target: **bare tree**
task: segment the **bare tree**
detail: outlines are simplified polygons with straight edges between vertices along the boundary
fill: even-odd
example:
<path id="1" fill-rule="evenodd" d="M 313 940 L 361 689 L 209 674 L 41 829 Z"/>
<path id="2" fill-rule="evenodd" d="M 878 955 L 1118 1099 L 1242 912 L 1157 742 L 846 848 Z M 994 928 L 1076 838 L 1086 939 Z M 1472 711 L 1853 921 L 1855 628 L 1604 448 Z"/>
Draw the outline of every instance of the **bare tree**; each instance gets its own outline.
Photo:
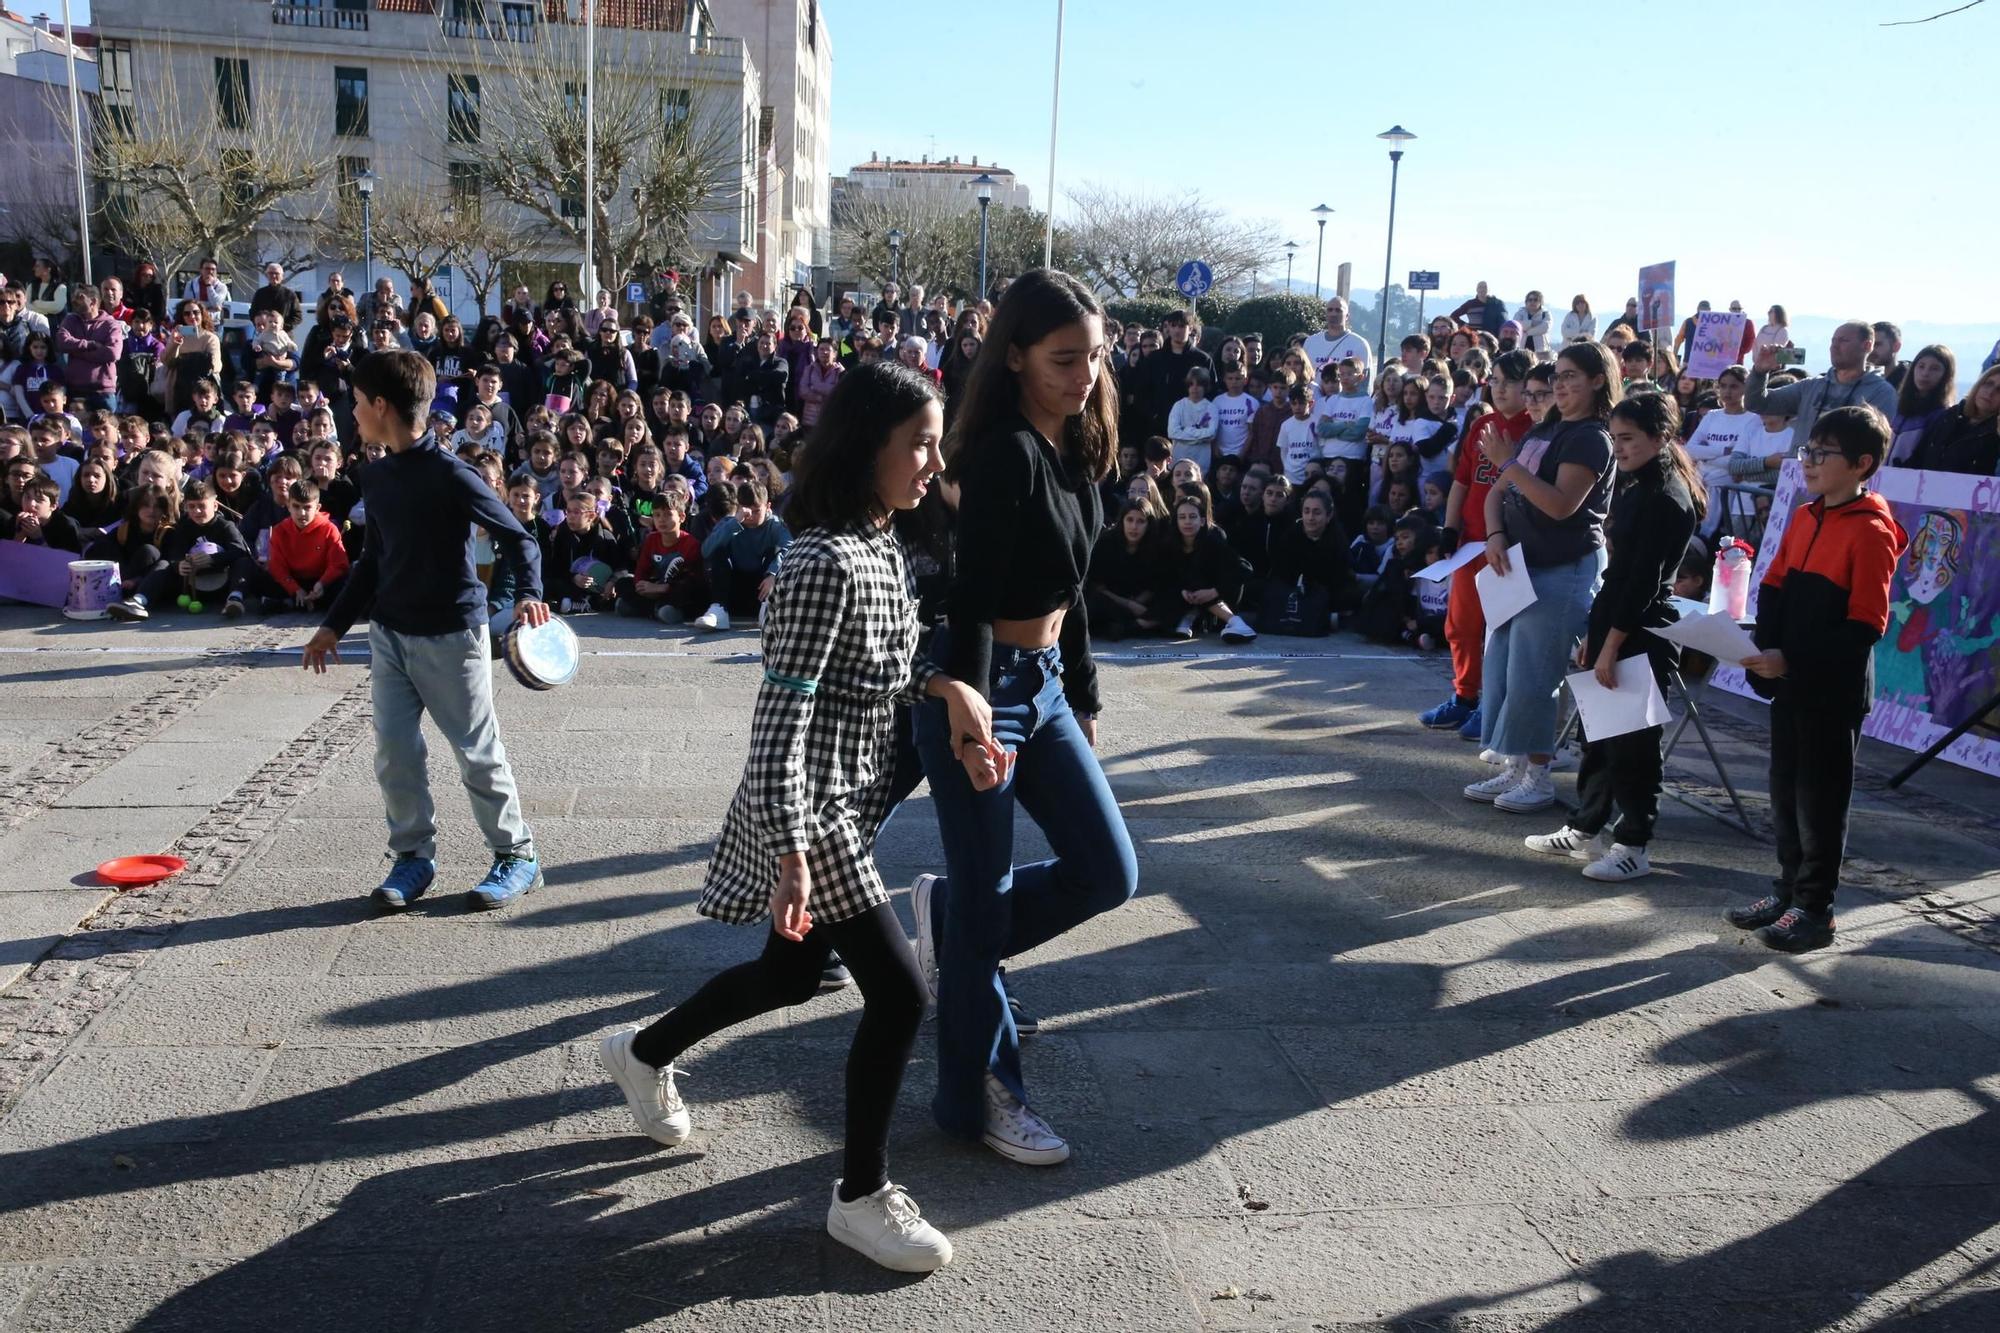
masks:
<path id="1" fill-rule="evenodd" d="M 241 80 L 183 86 L 171 40 L 163 33 L 157 39 L 133 43 L 131 103 L 104 104 L 86 148 L 86 170 L 100 188 L 99 214 L 112 242 L 153 260 L 169 275 L 210 254 L 236 274 L 251 272 L 265 258 L 276 258 L 290 270 L 313 267 L 319 226 L 331 203 L 328 181 L 335 161 L 321 106 L 305 97 L 297 82 L 266 72 L 272 62 L 243 60 Z"/>
<path id="2" fill-rule="evenodd" d="M 1141 195 L 1087 182 L 1069 193 L 1074 212 L 1071 224 L 1082 273 L 1104 293 L 1137 296 L 1169 291 L 1180 266 L 1188 260 L 1202 259 L 1212 267 L 1216 286 L 1226 285 L 1275 264 L 1281 252 L 1276 228 L 1266 220 L 1237 220 L 1196 192 Z"/>
<path id="3" fill-rule="evenodd" d="M 533 42 L 496 39 L 449 49 L 457 82 L 434 78 L 412 89 L 413 102 L 430 102 L 467 152 L 476 144 L 483 187 L 539 224 L 544 243 L 582 250 L 587 207 L 593 216 L 597 282 L 610 290 L 643 263 L 690 268 L 697 264 L 694 230 L 703 214 L 739 208 L 746 155 L 738 102 L 730 97 L 699 97 L 697 73 L 687 57 L 661 62 L 654 34 L 607 27 L 598 32 L 595 122 L 595 198 L 586 200 L 585 68 L 582 31 L 574 24 L 541 24 Z M 476 113 L 466 91 L 477 80 Z"/>
<path id="4" fill-rule="evenodd" d="M 904 284 L 920 284 L 930 291 L 971 297 L 977 284 L 979 217 L 977 209 L 955 208 L 938 199 L 919 196 L 916 200 L 864 199 L 843 207 L 834 222 L 835 244 L 848 269 L 876 284 L 888 281 L 893 270 L 887 236 L 892 229 L 902 231 L 900 265 L 894 266 Z M 1045 216 L 1035 210 L 993 206 L 988 219 L 988 286 L 995 287 L 1042 263 Z M 1068 231 L 1058 227 L 1053 261 L 1056 267 L 1075 270 L 1076 256 Z"/>
<path id="5" fill-rule="evenodd" d="M 506 209 L 461 208 L 449 230 L 449 254 L 458 272 L 464 276 L 482 315 L 487 313 L 490 297 L 500 283 L 504 268 L 529 253 L 543 242 L 538 229 L 518 222 Z"/>
<path id="6" fill-rule="evenodd" d="M 383 263 L 402 276 L 413 291 L 419 283 L 428 281 L 453 260 L 454 216 L 447 197 L 438 189 L 426 189 L 421 183 L 380 181 L 373 199 L 372 233 L 375 251 Z"/>

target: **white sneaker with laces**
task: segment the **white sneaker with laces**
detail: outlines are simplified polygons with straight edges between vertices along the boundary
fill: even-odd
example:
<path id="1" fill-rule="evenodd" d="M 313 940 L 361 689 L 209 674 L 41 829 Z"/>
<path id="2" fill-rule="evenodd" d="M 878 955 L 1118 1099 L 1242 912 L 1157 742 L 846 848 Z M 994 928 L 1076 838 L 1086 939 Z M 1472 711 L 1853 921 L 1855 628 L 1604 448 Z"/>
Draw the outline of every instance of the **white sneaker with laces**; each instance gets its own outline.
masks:
<path id="1" fill-rule="evenodd" d="M 1615 842 L 1607 851 L 1584 867 L 1582 872 L 1585 877 L 1601 882 L 1618 882 L 1644 877 L 1652 871 L 1645 847 L 1630 847 Z"/>
<path id="2" fill-rule="evenodd" d="M 1504 768 L 1494 776 L 1468 785 L 1462 791 L 1467 799 L 1484 803 L 1493 803 L 1500 796 L 1510 790 L 1520 782 L 1527 768 L 1526 760 L 1508 757 Z"/>
<path id="3" fill-rule="evenodd" d="M 691 1134 L 691 1118 L 673 1082 L 679 1072 L 671 1066 L 657 1069 L 632 1055 L 631 1044 L 640 1027 L 632 1024 L 602 1038 L 598 1051 L 601 1066 L 623 1093 L 640 1131 L 666 1147 L 680 1146 Z"/>
<path id="4" fill-rule="evenodd" d="M 1246 643 L 1256 640 L 1257 632 L 1239 615 L 1230 618 L 1221 633 L 1222 640 L 1227 643 Z"/>
<path id="5" fill-rule="evenodd" d="M 951 1241 L 923 1218 L 916 1204 L 902 1188 L 889 1182 L 873 1193 L 851 1202 L 841 1201 L 839 1181 L 835 1183 L 826 1227 L 831 1236 L 884 1267 L 897 1272 L 932 1272 L 949 1264 L 954 1256 Z"/>
<path id="6" fill-rule="evenodd" d="M 1036 1113 L 1019 1100 L 990 1070 L 985 1077 L 987 1108 L 983 1142 L 1002 1156 L 1021 1164 L 1037 1166 L 1052 1166 L 1067 1160 L 1070 1155 L 1069 1145 Z"/>
<path id="7" fill-rule="evenodd" d="M 1586 835 L 1566 825 L 1555 834 L 1531 835 L 1524 839 L 1524 843 L 1530 850 L 1551 855 L 1565 855 L 1572 859 L 1587 861 L 1595 860 L 1610 850 L 1610 840 L 1602 831 L 1594 835 Z"/>
<path id="8" fill-rule="evenodd" d="M 1566 746 L 1553 752 L 1549 766 L 1551 772 L 1568 771 L 1577 768 L 1579 764 L 1579 756 L 1574 746 Z"/>
<path id="9" fill-rule="evenodd" d="M 1503 766 L 1511 762 L 1511 758 L 1495 750 L 1488 748 L 1481 751 L 1479 757 L 1482 762 L 1492 766 Z"/>
<path id="10" fill-rule="evenodd" d="M 693 620 L 692 625 L 699 630 L 726 630 L 730 628 L 730 618 L 725 608 L 719 604 L 711 604 L 707 611 Z"/>
<path id="11" fill-rule="evenodd" d="M 932 916 L 933 896 L 939 876 L 931 874 L 921 874 L 911 883 L 910 896 L 916 931 L 915 955 L 930 1001 L 935 1004 L 938 997 L 938 967 Z"/>
<path id="12" fill-rule="evenodd" d="M 1554 803 L 1555 795 L 1549 765 L 1524 763 L 1515 786 L 1493 797 L 1495 808 L 1513 813 L 1527 813 L 1544 809 Z"/>

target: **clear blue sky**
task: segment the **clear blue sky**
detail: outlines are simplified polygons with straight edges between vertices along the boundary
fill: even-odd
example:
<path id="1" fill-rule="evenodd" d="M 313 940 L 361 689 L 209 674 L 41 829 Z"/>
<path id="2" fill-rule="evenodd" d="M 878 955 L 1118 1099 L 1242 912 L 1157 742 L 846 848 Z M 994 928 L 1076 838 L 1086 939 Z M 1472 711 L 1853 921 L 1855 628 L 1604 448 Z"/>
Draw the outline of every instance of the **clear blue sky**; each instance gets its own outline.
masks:
<path id="1" fill-rule="evenodd" d="M 1439 269 L 1447 292 L 1466 292 L 1482 277 L 1510 301 L 1538 286 L 1559 309 L 1581 290 L 1599 311 L 1620 309 L 1641 263 L 1677 259 L 1682 311 L 1698 299 L 1906 321 L 2000 325 L 2000 267 L 1989 256 L 2000 183 L 1988 167 L 2000 1 L 1922 27 L 1882 28 L 1881 20 L 1925 16 L 1960 0 L 1555 4 L 1533 9 L 1449 0 L 1412 12 L 1304 4 L 1218 4 L 1211 0 L 1072 0 L 1067 9 L 1058 187 L 1086 179 L 1159 190 L 1193 188 L 1243 214 L 1270 218 L 1302 246 L 1295 277 L 1312 282 L 1315 203 L 1338 210 L 1326 231 L 1328 285 L 1338 259 L 1354 260 L 1357 289 L 1380 286 L 1390 167 L 1376 133 L 1398 122 L 1419 135 L 1402 163 L 1394 267 Z M 1045 204 L 1055 0 L 934 4 L 821 0 L 834 43 L 831 152 L 835 173 L 870 155 L 976 154 L 1017 171 Z"/>

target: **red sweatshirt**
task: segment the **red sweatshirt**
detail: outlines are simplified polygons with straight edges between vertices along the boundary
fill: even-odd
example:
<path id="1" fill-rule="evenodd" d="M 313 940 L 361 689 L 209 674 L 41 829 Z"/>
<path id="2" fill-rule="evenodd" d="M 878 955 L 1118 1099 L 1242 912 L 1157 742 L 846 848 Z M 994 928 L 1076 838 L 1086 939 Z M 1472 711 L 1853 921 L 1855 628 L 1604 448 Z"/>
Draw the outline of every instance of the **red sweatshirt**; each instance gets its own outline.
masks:
<path id="1" fill-rule="evenodd" d="M 1760 648 L 1783 650 L 1788 674 L 1776 680 L 1750 676 L 1751 687 L 1766 698 L 1784 698 L 1795 706 L 1859 717 L 1868 713 L 1873 697 L 1873 646 L 1885 630 L 1889 614 L 1888 596 L 1894 569 L 1907 544 L 1907 535 L 1882 497 L 1867 491 L 1854 500 L 1833 508 L 1818 498 L 1794 511 L 1760 589 L 1755 640 Z"/>
<path id="2" fill-rule="evenodd" d="M 323 510 L 303 530 L 289 516 L 270 528 L 269 573 L 287 593 L 294 594 L 314 584 L 327 584 L 347 574 L 350 562 L 339 531 Z"/>

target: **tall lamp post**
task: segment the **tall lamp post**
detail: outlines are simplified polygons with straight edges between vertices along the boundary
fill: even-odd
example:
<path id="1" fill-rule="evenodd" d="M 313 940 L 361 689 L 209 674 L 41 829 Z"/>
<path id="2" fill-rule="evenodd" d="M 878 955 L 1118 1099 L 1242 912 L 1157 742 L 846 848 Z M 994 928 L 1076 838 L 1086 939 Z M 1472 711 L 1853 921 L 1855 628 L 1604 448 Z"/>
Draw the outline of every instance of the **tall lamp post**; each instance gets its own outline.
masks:
<path id="1" fill-rule="evenodd" d="M 70 0 L 62 0 L 62 11 L 72 146 L 76 176 L 76 196 L 82 273 L 85 283 L 93 283 L 94 279 L 88 203 L 88 189 L 81 129 L 80 95 L 78 85 L 75 27 L 72 22 Z"/>
<path id="2" fill-rule="evenodd" d="M 1403 155 L 1403 144 L 1418 137 L 1397 124 L 1376 137 L 1391 143 L 1392 184 L 1385 258 L 1384 280 L 1380 304 L 1376 365 L 1381 366 L 1385 354 L 1387 321 L 1389 312 L 1389 292 L 1393 259 L 1393 243 L 1396 199 L 1400 162 Z"/>
<path id="3" fill-rule="evenodd" d="M 987 173 L 983 173 L 972 181 L 980 209 L 980 227 L 977 299 L 984 299 L 987 295 L 989 224 L 988 216 L 996 181 Z"/>
<path id="4" fill-rule="evenodd" d="M 898 286 L 900 296 L 900 251 L 905 236 L 900 228 L 891 228 L 886 237 L 891 253 L 891 282 Z"/>
<path id="5" fill-rule="evenodd" d="M 364 271 L 368 291 L 372 295 L 374 288 L 372 237 L 372 197 L 376 182 L 372 171 L 364 170 L 356 178 L 354 183 L 362 204 L 364 243 Z"/>
<path id="6" fill-rule="evenodd" d="M 1284 246 L 1286 253 L 1287 266 L 1286 273 L 1286 289 L 1288 295 L 1291 291 L 1292 273 L 1293 262 L 1298 245 L 1295 241 L 1287 241 Z"/>
<path id="7" fill-rule="evenodd" d="M 1323 203 L 1312 210 L 1318 221 L 1318 256 L 1316 260 L 1315 281 L 1316 298 L 1323 296 L 1322 280 L 1324 248 L 1324 231 L 1328 218 L 1336 211 Z"/>

